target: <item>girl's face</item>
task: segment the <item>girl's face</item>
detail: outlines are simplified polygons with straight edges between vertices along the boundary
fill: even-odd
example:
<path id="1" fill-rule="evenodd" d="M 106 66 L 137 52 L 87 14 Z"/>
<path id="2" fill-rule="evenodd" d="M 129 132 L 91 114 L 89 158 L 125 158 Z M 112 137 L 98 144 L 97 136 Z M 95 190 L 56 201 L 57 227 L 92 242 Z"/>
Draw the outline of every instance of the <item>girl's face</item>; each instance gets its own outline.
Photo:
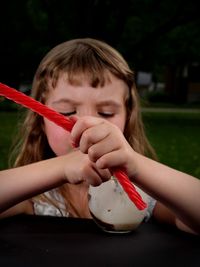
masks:
<path id="1" fill-rule="evenodd" d="M 86 78 L 82 80 L 81 85 L 71 85 L 67 79 L 67 75 L 62 75 L 58 80 L 56 88 L 50 91 L 48 98 L 45 104 L 60 113 L 66 116 L 70 116 L 72 115 L 77 117 L 86 116 L 91 116 L 100 117 L 110 121 L 117 126 L 123 132 L 125 127 L 126 117 L 126 112 L 125 101 L 128 95 L 128 87 L 123 81 L 110 74 L 109 75 L 109 82 L 106 82 L 104 86 L 95 88 L 90 86 Z M 70 133 L 48 120 L 44 119 L 45 130 L 49 144 L 51 148 L 57 156 L 63 155 L 72 150 Z"/>

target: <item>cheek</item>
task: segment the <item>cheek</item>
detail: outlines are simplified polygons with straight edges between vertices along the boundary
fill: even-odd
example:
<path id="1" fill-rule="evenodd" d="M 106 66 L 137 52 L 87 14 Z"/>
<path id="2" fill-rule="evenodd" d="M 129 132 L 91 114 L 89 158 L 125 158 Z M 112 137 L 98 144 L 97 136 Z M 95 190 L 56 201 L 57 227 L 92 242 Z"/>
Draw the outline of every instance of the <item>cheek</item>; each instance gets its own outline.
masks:
<path id="1" fill-rule="evenodd" d="M 123 133 L 124 131 L 125 125 L 125 121 L 123 120 L 118 119 L 120 120 L 116 120 L 113 122 Z"/>
<path id="2" fill-rule="evenodd" d="M 123 114 L 124 115 L 117 116 L 113 118 L 109 119 L 110 122 L 114 124 L 123 132 L 124 132 L 126 120 L 126 116 Z"/>
<path id="3" fill-rule="evenodd" d="M 70 135 L 70 133 L 53 123 L 45 119 L 44 122 L 45 127 L 45 131 L 48 141 L 49 145 L 53 151 L 57 156 L 60 156 L 65 154 L 72 150 L 71 140 Z"/>

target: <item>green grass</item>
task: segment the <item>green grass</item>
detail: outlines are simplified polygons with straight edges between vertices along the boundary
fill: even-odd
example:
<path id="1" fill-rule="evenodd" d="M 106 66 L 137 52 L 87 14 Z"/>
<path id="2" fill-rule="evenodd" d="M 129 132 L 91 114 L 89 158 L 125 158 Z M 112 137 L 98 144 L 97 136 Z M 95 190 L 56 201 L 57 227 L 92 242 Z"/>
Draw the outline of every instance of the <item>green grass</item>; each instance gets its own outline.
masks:
<path id="1" fill-rule="evenodd" d="M 162 163 L 200 178 L 200 112 L 196 113 L 179 113 L 174 112 L 170 113 L 160 112 L 143 112 L 143 118 L 147 135 L 152 145 L 156 151 L 159 159 Z"/>
<path id="2" fill-rule="evenodd" d="M 0 170 L 3 169 L 7 168 L 8 164 L 8 160 L 10 152 L 10 147 L 11 149 L 12 142 L 17 132 L 17 124 L 19 120 L 19 116 L 20 116 L 18 112 L 12 112 L 0 111 L 0 156 Z"/>
<path id="3" fill-rule="evenodd" d="M 200 113 L 186 113 L 152 112 L 146 111 L 148 112 L 143 112 L 143 116 L 146 132 L 151 144 L 153 145 L 158 155 L 160 162 L 200 178 Z M 6 112 L 0 111 L 0 169 L 5 169 L 8 165 L 8 161 L 9 149 L 12 143 L 12 140 L 16 133 L 17 129 L 17 123 L 19 119 L 19 113 L 15 112 Z"/>

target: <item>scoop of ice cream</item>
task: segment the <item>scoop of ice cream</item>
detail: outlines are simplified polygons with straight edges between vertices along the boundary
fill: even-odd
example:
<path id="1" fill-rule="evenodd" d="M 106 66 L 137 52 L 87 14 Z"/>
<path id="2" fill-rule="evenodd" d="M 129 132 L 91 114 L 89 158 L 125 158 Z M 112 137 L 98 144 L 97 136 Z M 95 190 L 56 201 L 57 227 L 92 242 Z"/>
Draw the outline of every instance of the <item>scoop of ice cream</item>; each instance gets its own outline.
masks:
<path id="1" fill-rule="evenodd" d="M 133 230 L 138 227 L 141 222 L 142 222 L 147 211 L 147 209 L 139 210 L 129 198 L 128 196 L 121 186 L 115 178 L 112 178 L 108 181 L 103 183 L 99 186 L 96 187 L 90 186 L 89 191 L 89 207 L 91 214 L 96 222 L 104 231 L 111 232 L 128 232 Z M 148 195 L 139 188 L 134 185 L 136 189 L 141 196 L 143 200 L 147 203 L 148 199 Z"/>

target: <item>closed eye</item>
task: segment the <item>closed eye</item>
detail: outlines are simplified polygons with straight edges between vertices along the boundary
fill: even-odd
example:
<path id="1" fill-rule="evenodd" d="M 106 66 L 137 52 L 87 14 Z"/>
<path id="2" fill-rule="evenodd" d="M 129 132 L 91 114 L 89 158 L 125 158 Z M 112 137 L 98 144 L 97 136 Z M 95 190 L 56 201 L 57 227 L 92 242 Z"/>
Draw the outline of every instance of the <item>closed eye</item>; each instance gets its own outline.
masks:
<path id="1" fill-rule="evenodd" d="M 60 114 L 66 116 L 70 116 L 76 114 L 76 111 L 72 111 L 70 112 L 59 112 Z"/>
<path id="2" fill-rule="evenodd" d="M 99 115 L 106 118 L 106 117 L 110 117 L 114 116 L 114 113 L 100 112 L 98 112 Z"/>

